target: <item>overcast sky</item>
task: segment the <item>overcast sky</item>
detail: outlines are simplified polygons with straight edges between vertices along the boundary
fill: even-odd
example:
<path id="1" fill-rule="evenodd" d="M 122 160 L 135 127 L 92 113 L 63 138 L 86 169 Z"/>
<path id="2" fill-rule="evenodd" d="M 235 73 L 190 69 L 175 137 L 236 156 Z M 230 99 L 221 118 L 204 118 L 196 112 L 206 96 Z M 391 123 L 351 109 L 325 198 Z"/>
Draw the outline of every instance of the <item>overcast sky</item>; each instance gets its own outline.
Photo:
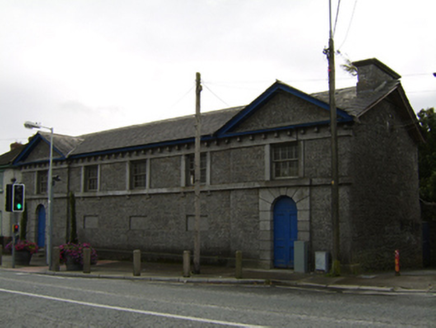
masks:
<path id="1" fill-rule="evenodd" d="M 23 121 L 35 121 L 54 128 L 55 133 L 77 135 L 195 113 L 195 72 L 202 74 L 202 112 L 248 104 L 278 79 L 308 93 L 328 90 L 327 61 L 323 51 L 329 39 L 329 0 L 0 0 L 0 154 L 9 150 L 9 145 L 16 141 L 24 143 L 37 131 L 24 129 Z M 436 79 L 432 74 L 436 69 L 436 31 L 435 24 L 436 2 L 429 0 L 342 0 L 336 22 L 335 47 L 343 55 L 337 55 L 337 87 L 353 86 L 357 80 L 339 69 L 344 57 L 353 61 L 376 57 L 402 76 L 402 84 L 415 111 L 436 106 Z M 334 16 L 338 0 L 332 0 Z"/>

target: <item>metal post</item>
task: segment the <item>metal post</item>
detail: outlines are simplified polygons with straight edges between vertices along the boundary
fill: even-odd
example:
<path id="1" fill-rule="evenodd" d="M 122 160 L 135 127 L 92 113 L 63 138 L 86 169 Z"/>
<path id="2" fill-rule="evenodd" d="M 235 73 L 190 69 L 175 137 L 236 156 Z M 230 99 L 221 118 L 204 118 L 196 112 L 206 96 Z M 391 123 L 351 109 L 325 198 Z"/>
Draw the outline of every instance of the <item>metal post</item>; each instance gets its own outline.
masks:
<path id="1" fill-rule="evenodd" d="M 200 102 L 200 94 L 202 89 L 201 82 L 201 75 L 197 71 L 196 76 L 196 103 L 195 126 L 196 131 L 195 140 L 195 156 L 194 160 L 195 164 L 195 215 L 194 248 L 194 273 L 199 274 L 200 272 L 200 206 L 200 187 L 201 179 L 200 177 L 201 173 L 200 169 L 201 159 L 200 153 L 201 131 L 201 125 Z"/>
<path id="2" fill-rule="evenodd" d="M 331 144 L 331 183 L 332 187 L 331 192 L 331 205 L 332 227 L 332 237 L 333 241 L 332 254 L 332 275 L 340 275 L 340 236 L 339 213 L 339 183 L 338 160 L 338 149 L 337 126 L 337 116 L 335 100 L 335 67 L 334 46 L 331 13 L 331 0 L 329 2 L 330 28 L 330 33 L 328 54 L 329 70 L 329 89 L 330 111 Z"/>
<path id="3" fill-rule="evenodd" d="M 46 257 L 48 261 L 49 268 L 52 268 L 52 258 L 53 236 L 53 185 L 52 172 L 53 150 L 53 128 L 50 128 L 50 150 L 49 159 L 48 184 L 48 235 Z"/>
<path id="4" fill-rule="evenodd" d="M 83 251 L 83 273 L 91 273 L 91 249 L 89 248 L 84 248 Z"/>
<path id="5" fill-rule="evenodd" d="M 12 268 L 15 268 L 16 250 L 16 244 L 18 241 L 16 237 L 16 233 L 13 231 L 12 249 Z M 13 220 L 14 222 L 13 227 L 18 221 L 18 213 L 16 212 L 12 214 L 14 219 Z M 15 183 L 14 181 L 13 183 Z"/>

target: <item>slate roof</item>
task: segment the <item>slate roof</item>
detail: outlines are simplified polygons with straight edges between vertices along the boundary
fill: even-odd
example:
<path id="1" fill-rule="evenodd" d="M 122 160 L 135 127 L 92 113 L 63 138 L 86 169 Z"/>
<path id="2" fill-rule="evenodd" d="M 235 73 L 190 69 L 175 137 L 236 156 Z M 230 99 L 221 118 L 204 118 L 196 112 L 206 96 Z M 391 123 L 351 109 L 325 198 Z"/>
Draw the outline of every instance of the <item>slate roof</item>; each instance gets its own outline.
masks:
<path id="1" fill-rule="evenodd" d="M 343 88 L 335 90 L 335 99 L 337 107 L 345 111 L 351 116 L 358 117 L 362 115 L 376 104 L 383 99 L 400 86 L 400 82 L 396 80 L 393 80 L 382 85 L 374 91 L 366 92 L 361 92 L 357 97 L 356 87 Z M 311 94 L 311 95 L 316 98 L 329 104 L 329 91 Z"/>
<path id="2" fill-rule="evenodd" d="M 100 155 L 117 151 L 128 151 L 168 145 L 178 143 L 193 142 L 195 137 L 195 114 L 171 119 L 125 127 L 73 137 L 69 136 L 54 134 L 54 158 L 78 158 L 93 155 Z M 406 106 L 405 117 L 416 123 L 416 117 L 398 80 L 392 80 L 381 85 L 375 90 L 367 92 L 361 92 L 357 96 L 356 87 L 345 88 L 336 90 L 336 107 L 349 119 L 357 119 L 367 111 L 396 90 L 395 97 Z M 298 96 L 312 102 L 317 102 L 318 106 L 328 109 L 329 97 L 328 91 L 308 95 L 280 81 L 277 81 L 250 104 L 246 106 L 234 107 L 210 112 L 202 113 L 202 138 L 211 137 L 222 132 L 223 127 L 238 121 L 247 112 L 258 106 L 258 102 L 270 96 L 279 89 L 294 93 Z M 32 150 L 32 140 L 24 151 L 16 161 L 25 159 L 27 154 Z M 43 132 L 37 133 L 45 142 L 49 143 L 49 133 Z M 423 139 L 418 127 L 418 130 L 413 132 L 414 138 Z"/>
<path id="3" fill-rule="evenodd" d="M 131 126 L 79 136 L 83 140 L 74 150 L 71 154 L 72 157 L 91 153 L 111 151 L 113 150 L 140 147 L 146 145 L 157 145 L 177 141 L 175 140 L 186 141 L 195 137 L 195 115 L 188 116 Z M 215 132 L 224 124 L 231 119 L 241 110 L 246 106 L 241 106 L 215 111 L 202 113 L 201 117 L 201 132 L 202 136 L 210 136 Z"/>
<path id="4" fill-rule="evenodd" d="M 18 146 L 14 149 L 1 155 L 0 156 L 0 168 L 8 167 L 8 166 L 12 165 L 13 162 L 21 152 L 23 149 L 24 145 L 20 145 L 22 146 Z"/>
<path id="5" fill-rule="evenodd" d="M 74 137 L 66 135 L 53 134 L 54 158 L 57 157 L 56 153 L 62 157 L 66 158 L 70 155 L 73 150 L 84 140 L 82 137 Z M 37 132 L 42 137 L 45 142 L 50 143 L 50 133 L 46 132 Z"/>

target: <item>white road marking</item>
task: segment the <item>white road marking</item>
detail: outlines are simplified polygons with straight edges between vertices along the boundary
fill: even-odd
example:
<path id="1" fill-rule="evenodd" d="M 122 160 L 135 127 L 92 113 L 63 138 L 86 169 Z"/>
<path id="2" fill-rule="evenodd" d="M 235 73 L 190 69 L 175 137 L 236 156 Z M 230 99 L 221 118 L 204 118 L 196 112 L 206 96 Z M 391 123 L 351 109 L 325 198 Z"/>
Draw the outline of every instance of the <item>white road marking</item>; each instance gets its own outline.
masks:
<path id="1" fill-rule="evenodd" d="M 167 318 L 199 322 L 204 323 L 208 323 L 220 325 L 225 325 L 235 327 L 261 328 L 266 326 L 253 325 L 231 322 L 210 319 L 187 316 L 177 315 L 173 314 L 150 311 L 141 310 L 129 308 L 114 306 L 100 304 L 88 302 L 79 301 L 37 294 L 4 289 L 0 287 L 0 292 L 26 296 L 45 299 L 55 301 L 75 304 L 100 308 L 113 310 L 133 313 L 163 317 Z"/>

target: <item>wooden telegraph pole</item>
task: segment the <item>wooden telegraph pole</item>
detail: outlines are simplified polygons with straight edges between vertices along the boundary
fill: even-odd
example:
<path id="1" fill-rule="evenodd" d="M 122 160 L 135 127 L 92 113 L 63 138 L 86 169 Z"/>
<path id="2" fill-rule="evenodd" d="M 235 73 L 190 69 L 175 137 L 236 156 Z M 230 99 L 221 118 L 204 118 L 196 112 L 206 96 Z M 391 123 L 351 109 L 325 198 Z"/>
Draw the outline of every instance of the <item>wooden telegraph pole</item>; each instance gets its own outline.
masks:
<path id="1" fill-rule="evenodd" d="M 196 103 L 195 126 L 196 131 L 195 140 L 195 155 L 194 159 L 195 173 L 194 171 L 195 179 L 195 215 L 194 248 L 194 273 L 199 274 L 200 272 L 200 189 L 201 177 L 200 179 L 201 172 L 200 168 L 201 160 L 200 148 L 201 138 L 201 125 L 200 102 L 200 94 L 202 90 L 201 81 L 201 75 L 197 71 L 196 76 Z"/>
<path id="2" fill-rule="evenodd" d="M 330 117 L 331 125 L 331 183 L 332 187 L 331 192 L 331 205 L 332 227 L 333 246 L 332 249 L 332 268 L 331 273 L 334 275 L 340 275 L 340 236 L 339 213 L 339 183 L 338 160 L 338 149 L 337 126 L 337 114 L 335 100 L 335 60 L 332 24 L 332 15 L 331 0 L 329 0 L 329 20 L 330 24 L 329 39 L 329 47 L 327 53 L 328 58 L 329 84 Z"/>

